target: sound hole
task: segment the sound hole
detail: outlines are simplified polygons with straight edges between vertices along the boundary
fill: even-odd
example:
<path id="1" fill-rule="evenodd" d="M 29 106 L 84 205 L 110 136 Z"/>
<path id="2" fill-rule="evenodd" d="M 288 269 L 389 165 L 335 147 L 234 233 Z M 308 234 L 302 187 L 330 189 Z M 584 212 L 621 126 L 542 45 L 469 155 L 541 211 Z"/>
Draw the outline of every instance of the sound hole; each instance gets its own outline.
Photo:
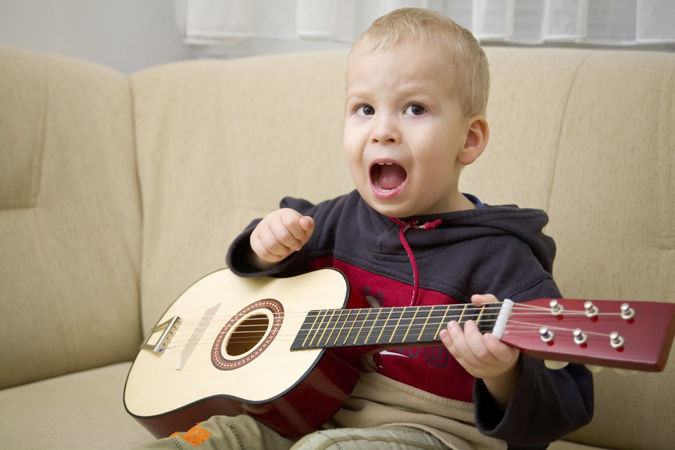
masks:
<path id="1" fill-rule="evenodd" d="M 259 314 L 250 316 L 238 324 L 232 333 L 226 345 L 226 353 L 231 356 L 238 356 L 246 353 L 258 345 L 265 335 L 269 327 L 269 318 L 263 314 Z"/>

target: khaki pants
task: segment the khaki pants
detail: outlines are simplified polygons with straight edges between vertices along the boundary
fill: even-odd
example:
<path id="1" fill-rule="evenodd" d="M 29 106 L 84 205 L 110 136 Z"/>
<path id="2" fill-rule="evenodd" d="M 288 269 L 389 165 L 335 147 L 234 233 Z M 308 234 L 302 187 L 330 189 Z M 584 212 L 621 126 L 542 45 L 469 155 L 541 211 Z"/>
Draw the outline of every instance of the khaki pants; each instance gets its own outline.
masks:
<path id="1" fill-rule="evenodd" d="M 253 450 L 269 449 L 274 450 L 421 450 L 447 450 L 446 446 L 433 436 L 423 431 L 412 428 L 397 426 L 362 429 L 343 429 L 321 430 L 310 434 L 297 441 L 285 438 L 248 416 L 243 415 L 236 417 L 216 416 L 194 427 L 186 433 L 177 433 L 168 438 L 158 440 L 148 445 L 136 448 L 135 450 Z"/>

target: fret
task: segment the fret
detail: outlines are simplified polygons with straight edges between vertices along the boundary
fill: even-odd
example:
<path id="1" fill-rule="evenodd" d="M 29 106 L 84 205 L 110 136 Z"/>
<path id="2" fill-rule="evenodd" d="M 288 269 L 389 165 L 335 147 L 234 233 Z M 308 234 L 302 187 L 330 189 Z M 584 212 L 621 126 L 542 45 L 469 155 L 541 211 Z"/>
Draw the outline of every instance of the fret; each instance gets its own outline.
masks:
<path id="1" fill-rule="evenodd" d="M 443 316 L 440 321 L 438 328 L 435 333 L 433 338 L 434 340 L 438 339 L 439 334 L 441 330 L 445 323 L 446 317 L 451 307 L 446 305 L 444 309 L 444 313 Z"/>
<path id="2" fill-rule="evenodd" d="M 397 325 L 392 335 L 392 339 L 394 343 L 401 343 L 405 342 L 405 337 L 408 333 L 412 324 L 412 319 L 416 314 L 418 308 L 412 308 L 398 308 L 401 312 Z"/>
<path id="3" fill-rule="evenodd" d="M 312 324 L 310 327 L 307 331 L 307 335 L 302 345 L 303 348 L 307 346 L 308 345 L 307 340 L 310 336 L 312 333 L 312 331 L 317 323 L 318 320 L 320 315 L 320 311 L 311 311 L 309 316 L 308 314 L 308 319 L 313 313 L 314 317 L 314 321 L 313 319 Z"/>
<path id="4" fill-rule="evenodd" d="M 307 341 L 312 333 L 312 330 L 317 322 L 319 315 L 320 311 L 314 310 L 308 313 L 292 345 L 292 349 L 299 349 L 307 347 Z"/>
<path id="5" fill-rule="evenodd" d="M 410 333 L 406 334 L 404 337 L 403 343 L 409 344 L 414 343 L 426 343 L 434 341 L 434 334 L 433 327 L 429 328 L 427 327 L 430 321 L 434 316 L 434 306 L 422 306 L 416 308 L 415 313 L 411 319 L 411 322 L 409 328 Z M 440 314 L 440 310 L 436 315 Z"/>
<path id="6" fill-rule="evenodd" d="M 426 342 L 430 343 L 439 341 L 437 336 L 441 327 L 442 327 L 446 316 L 450 307 L 447 305 L 436 305 L 429 307 L 427 312 L 426 311 L 425 321 L 421 331 L 417 339 L 418 342 Z"/>
<path id="7" fill-rule="evenodd" d="M 309 331 L 314 333 L 312 339 L 309 343 L 309 347 L 313 347 L 314 340 L 319 330 L 322 330 L 326 315 L 327 315 L 328 310 L 322 310 L 319 312 L 319 316 L 321 316 L 321 320 L 316 328 L 316 330 L 311 330 Z"/>
<path id="8" fill-rule="evenodd" d="M 465 304 L 459 317 L 457 320 L 457 323 L 460 324 L 468 306 L 469 306 L 469 304 Z"/>
<path id="9" fill-rule="evenodd" d="M 466 304 L 458 322 L 461 326 L 469 320 L 473 320 L 479 330 L 484 333 L 491 331 L 490 316 L 491 316 L 490 312 L 486 313 L 486 307 L 484 306 L 479 307 L 471 304 Z M 488 306 L 488 311 L 490 310 Z"/>
<path id="10" fill-rule="evenodd" d="M 335 340 L 331 346 L 331 347 L 335 347 L 338 346 L 338 341 L 341 334 L 345 326 L 346 322 L 347 321 L 342 318 L 342 314 L 346 312 L 348 318 L 349 312 L 348 310 L 340 310 L 339 317 L 338 315 L 337 321 L 342 323 L 341 324 L 340 328 L 335 338 Z"/>
<path id="11" fill-rule="evenodd" d="M 355 327 L 358 328 L 358 331 L 352 340 L 351 343 L 352 346 L 361 345 L 363 344 L 359 342 L 359 337 L 362 333 L 363 329 L 366 324 L 367 318 L 371 311 L 371 308 L 361 309 L 357 310 L 357 314 L 355 320 Z"/>
<path id="12" fill-rule="evenodd" d="M 424 319 L 424 324 L 416 340 L 419 342 L 421 341 L 422 337 L 427 326 L 430 318 L 433 311 L 433 307 L 431 307 L 429 311 L 428 310 L 429 314 L 427 314 L 425 320 Z"/>
<path id="13" fill-rule="evenodd" d="M 359 330 L 354 339 L 353 344 L 355 344 L 355 345 L 359 343 L 358 341 L 359 337 L 363 331 L 365 325 L 366 325 L 368 318 L 369 315 L 372 310 L 368 309 L 365 317 L 361 323 L 359 329 Z"/>
<path id="14" fill-rule="evenodd" d="M 316 344 L 316 347 L 325 348 L 330 336 L 334 330 L 335 326 L 334 327 L 335 312 L 339 310 L 332 309 L 334 310 L 330 310 L 330 316 L 325 324 L 321 324 L 323 329 L 320 337 Z M 328 330 L 330 331 L 324 340 L 325 335 Z M 328 310 L 325 314 L 328 315 Z"/>
<path id="15" fill-rule="evenodd" d="M 381 310 L 381 308 L 377 308 L 376 311 L 376 316 L 374 320 L 373 319 L 373 324 L 369 327 L 369 331 L 364 341 L 364 344 L 366 344 L 372 333 L 376 329 L 380 314 Z"/>
<path id="16" fill-rule="evenodd" d="M 414 312 L 407 329 L 403 337 L 402 341 L 404 344 L 407 340 L 408 335 L 413 325 L 419 311 L 419 308 L 414 308 Z"/>
<path id="17" fill-rule="evenodd" d="M 485 307 L 484 306 L 480 308 L 480 311 L 476 320 L 475 321 L 476 326 L 478 327 L 484 311 Z"/>
<path id="18" fill-rule="evenodd" d="M 358 310 L 349 310 L 349 311 L 347 319 L 348 322 L 351 318 L 352 312 L 355 312 L 355 316 L 344 339 L 342 345 L 346 345 L 348 339 L 354 328 L 355 322 L 356 324 L 356 319 L 358 315 Z"/>
<path id="19" fill-rule="evenodd" d="M 376 343 L 378 343 L 382 342 L 382 336 L 389 323 L 392 314 L 393 308 L 381 308 L 381 310 L 385 310 L 384 309 L 388 310 L 388 313 L 386 318 L 380 326 L 380 332 L 377 338 Z M 378 312 L 378 316 L 379 318 L 379 314 Z"/>
<path id="20" fill-rule="evenodd" d="M 400 308 L 392 308 L 392 321 L 395 321 L 396 325 L 392 328 L 392 324 L 390 323 L 387 324 L 387 328 L 392 330 L 389 338 L 388 343 L 392 343 L 392 342 L 400 324 L 403 316 L 404 309 Z"/>
<path id="21" fill-rule="evenodd" d="M 501 309 L 501 304 L 493 304 L 491 305 L 484 305 L 481 309 L 481 315 L 476 322 L 476 324 L 481 332 L 482 333 L 492 332 L 497 318 Z M 480 322 L 481 319 L 484 322 Z"/>

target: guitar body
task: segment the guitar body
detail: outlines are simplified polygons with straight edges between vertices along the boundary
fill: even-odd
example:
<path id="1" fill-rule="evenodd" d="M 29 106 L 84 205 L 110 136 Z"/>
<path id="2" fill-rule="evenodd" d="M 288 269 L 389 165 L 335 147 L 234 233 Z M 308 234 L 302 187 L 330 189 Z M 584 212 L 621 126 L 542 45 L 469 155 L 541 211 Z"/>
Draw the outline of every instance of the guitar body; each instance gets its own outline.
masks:
<path id="1" fill-rule="evenodd" d="M 364 352 L 317 349 L 290 352 L 290 347 L 302 324 L 306 311 L 318 308 L 341 309 L 352 305 L 365 306 L 358 297 L 351 299 L 349 285 L 341 273 L 334 270 L 323 270 L 292 278 L 240 278 L 225 269 L 213 273 L 196 282 L 177 299 L 157 323 L 162 324 L 177 316 L 181 318 L 165 349 L 149 352 L 148 347 L 155 345 L 151 335 L 135 360 L 126 381 L 124 400 L 127 411 L 157 437 L 166 436 L 176 431 L 185 430 L 214 415 L 232 416 L 244 413 L 252 416 L 284 436 L 299 436 L 319 427 L 336 413 L 351 392 L 359 378 L 359 355 Z M 154 338 L 161 340 L 163 329 L 158 329 Z M 237 336 L 250 336 L 243 340 Z"/>

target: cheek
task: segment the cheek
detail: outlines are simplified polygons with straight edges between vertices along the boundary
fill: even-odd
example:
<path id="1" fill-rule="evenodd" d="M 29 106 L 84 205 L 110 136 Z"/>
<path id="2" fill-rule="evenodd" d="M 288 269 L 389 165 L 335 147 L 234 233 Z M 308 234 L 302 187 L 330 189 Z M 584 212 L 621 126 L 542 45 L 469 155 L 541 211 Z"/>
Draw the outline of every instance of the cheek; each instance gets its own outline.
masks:
<path id="1" fill-rule="evenodd" d="M 363 151 L 363 146 L 361 140 L 357 134 L 346 129 L 343 138 L 343 146 L 345 155 L 347 160 L 350 165 L 358 163 L 362 159 Z"/>

